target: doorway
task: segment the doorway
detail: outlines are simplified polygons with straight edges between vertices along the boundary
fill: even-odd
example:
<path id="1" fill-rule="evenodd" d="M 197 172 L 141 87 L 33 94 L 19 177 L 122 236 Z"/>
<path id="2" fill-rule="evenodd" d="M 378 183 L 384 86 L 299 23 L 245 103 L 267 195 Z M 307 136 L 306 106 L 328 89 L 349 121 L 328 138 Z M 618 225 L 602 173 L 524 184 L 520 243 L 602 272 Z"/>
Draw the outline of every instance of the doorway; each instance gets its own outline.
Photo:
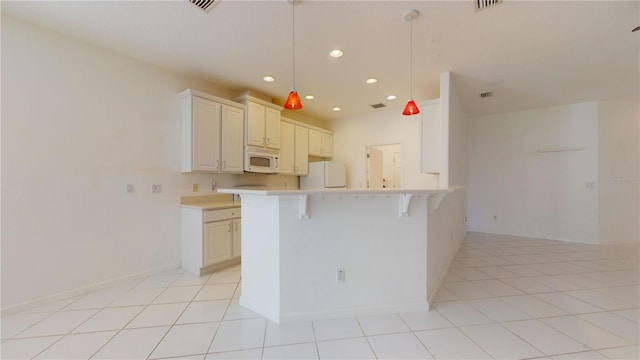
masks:
<path id="1" fill-rule="evenodd" d="M 401 149 L 400 144 L 392 144 L 388 145 L 381 145 L 367 146 L 366 151 L 366 166 L 365 164 L 366 174 L 367 189 L 385 189 L 401 188 L 402 183 L 401 176 L 402 172 Z"/>

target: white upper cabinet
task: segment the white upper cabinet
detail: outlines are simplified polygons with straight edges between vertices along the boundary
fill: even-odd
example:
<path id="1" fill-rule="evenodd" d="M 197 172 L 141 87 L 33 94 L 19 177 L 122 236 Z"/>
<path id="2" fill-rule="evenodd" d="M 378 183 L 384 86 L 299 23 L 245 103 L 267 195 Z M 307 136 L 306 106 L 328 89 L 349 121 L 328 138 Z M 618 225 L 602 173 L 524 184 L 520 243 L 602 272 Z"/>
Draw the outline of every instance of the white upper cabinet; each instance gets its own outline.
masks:
<path id="1" fill-rule="evenodd" d="M 279 149 L 281 145 L 281 141 L 280 139 L 281 135 L 280 130 L 281 122 L 281 118 L 280 111 L 266 107 L 265 112 L 265 147 L 275 149 Z"/>
<path id="2" fill-rule="evenodd" d="M 251 102 L 247 102 L 246 107 L 247 114 L 246 129 L 246 141 L 247 145 L 257 146 L 261 147 L 265 145 L 266 141 L 265 132 L 265 106 Z"/>
<path id="3" fill-rule="evenodd" d="M 186 90 L 181 93 L 181 127 L 182 147 L 181 170 L 186 173 L 195 171 L 206 172 L 243 173 L 243 143 L 244 125 L 243 118 L 244 110 L 242 105 L 207 94 L 191 90 Z"/>
<path id="4" fill-rule="evenodd" d="M 309 155 L 313 156 L 329 158 L 333 156 L 333 134 L 328 132 L 320 131 L 312 129 L 309 129 Z"/>
<path id="5" fill-rule="evenodd" d="M 251 146 L 262 147 L 272 149 L 280 149 L 281 144 L 280 137 L 280 131 L 281 113 L 282 107 L 248 95 L 243 95 L 235 100 L 241 101 L 246 105 L 245 122 L 245 127 L 246 133 L 245 140 L 245 144 Z"/>
<path id="6" fill-rule="evenodd" d="M 295 125 L 295 143 L 294 154 L 295 152 L 294 161 L 294 171 L 296 175 L 308 175 L 309 135 L 309 129 L 303 126 Z"/>
<path id="7" fill-rule="evenodd" d="M 281 122 L 281 142 L 279 162 L 279 173 L 284 174 L 293 174 L 295 169 L 295 125 L 285 122 Z"/>
<path id="8" fill-rule="evenodd" d="M 288 122 L 281 122 L 281 129 L 280 167 L 279 173 L 283 174 L 302 175 L 308 174 L 308 160 L 309 130 L 307 127 L 293 124 Z"/>
<path id="9" fill-rule="evenodd" d="M 225 105 L 222 105 L 221 130 L 221 144 L 222 172 L 231 173 L 243 173 L 243 160 L 244 162 L 243 151 L 244 123 L 244 114 L 243 110 Z"/>

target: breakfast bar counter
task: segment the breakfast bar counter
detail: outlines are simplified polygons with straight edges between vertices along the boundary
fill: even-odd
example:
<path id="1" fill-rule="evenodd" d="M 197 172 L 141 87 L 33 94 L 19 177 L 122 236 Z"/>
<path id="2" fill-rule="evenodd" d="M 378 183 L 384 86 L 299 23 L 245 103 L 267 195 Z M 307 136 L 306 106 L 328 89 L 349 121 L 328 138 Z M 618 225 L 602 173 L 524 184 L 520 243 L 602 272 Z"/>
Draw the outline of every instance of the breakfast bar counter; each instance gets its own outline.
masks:
<path id="1" fill-rule="evenodd" d="M 346 316 L 428 310 L 431 295 L 444 277 L 452 255 L 430 275 L 429 256 L 431 236 L 449 243 L 448 248 L 456 250 L 464 235 L 464 223 L 438 220 L 439 213 L 448 217 L 454 207 L 457 216 L 464 217 L 463 202 L 453 207 L 444 200 L 456 189 L 392 189 L 374 190 L 352 189 L 301 190 L 240 188 L 236 189 L 219 189 L 220 193 L 239 194 L 241 198 L 242 234 L 242 292 L 240 304 L 277 323 L 301 320 L 325 319 Z"/>

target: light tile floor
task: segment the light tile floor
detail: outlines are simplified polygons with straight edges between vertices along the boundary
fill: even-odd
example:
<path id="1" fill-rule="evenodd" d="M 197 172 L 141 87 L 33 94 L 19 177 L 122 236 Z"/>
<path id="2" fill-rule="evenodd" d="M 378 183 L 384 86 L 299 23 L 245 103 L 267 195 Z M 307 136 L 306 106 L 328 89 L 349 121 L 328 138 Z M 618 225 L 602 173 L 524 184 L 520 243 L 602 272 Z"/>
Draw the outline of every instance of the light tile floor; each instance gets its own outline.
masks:
<path id="1" fill-rule="evenodd" d="M 393 314 L 277 325 L 238 305 L 240 290 L 240 267 L 235 267 L 206 276 L 196 276 L 179 269 L 54 303 L 2 318 L 1 359 L 161 359 L 165 358 L 198 359 L 515 359 L 639 359 L 640 308 L 639 251 L 638 245 L 611 245 L 597 246 L 484 234 L 470 233 L 460 249 L 430 312 Z"/>

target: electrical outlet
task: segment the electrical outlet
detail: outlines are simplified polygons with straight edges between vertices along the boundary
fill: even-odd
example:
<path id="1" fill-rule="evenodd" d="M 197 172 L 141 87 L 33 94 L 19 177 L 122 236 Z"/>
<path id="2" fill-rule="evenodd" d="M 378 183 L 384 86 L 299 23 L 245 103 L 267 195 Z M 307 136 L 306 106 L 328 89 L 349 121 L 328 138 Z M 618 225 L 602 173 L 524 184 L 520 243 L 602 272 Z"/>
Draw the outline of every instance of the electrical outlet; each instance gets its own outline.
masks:
<path id="1" fill-rule="evenodd" d="M 134 184 L 126 184 L 126 193 L 129 193 L 130 194 L 135 192 L 135 188 Z"/>
<path id="2" fill-rule="evenodd" d="M 215 180 L 212 180 L 211 183 L 211 191 L 215 191 L 216 185 L 217 185 Z"/>
<path id="3" fill-rule="evenodd" d="M 162 184 L 152 184 L 151 191 L 153 193 L 162 193 Z"/>
<path id="4" fill-rule="evenodd" d="M 196 183 L 195 182 L 192 186 L 192 191 L 194 192 L 198 192 L 198 187 L 200 186 Z"/>
<path id="5" fill-rule="evenodd" d="M 337 269 L 336 272 L 336 282 L 339 283 L 344 283 L 345 281 L 345 270 L 343 269 Z"/>

